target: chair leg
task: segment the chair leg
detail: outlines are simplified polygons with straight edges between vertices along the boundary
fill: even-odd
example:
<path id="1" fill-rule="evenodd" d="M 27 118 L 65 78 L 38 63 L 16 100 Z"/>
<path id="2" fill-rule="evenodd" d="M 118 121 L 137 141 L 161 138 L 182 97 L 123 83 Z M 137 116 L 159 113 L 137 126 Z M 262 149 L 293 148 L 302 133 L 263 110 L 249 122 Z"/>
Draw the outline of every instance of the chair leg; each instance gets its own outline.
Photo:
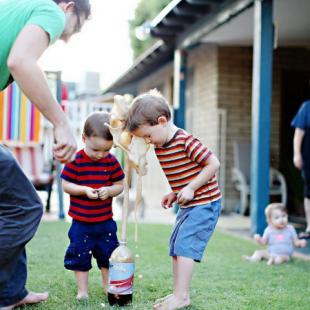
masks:
<path id="1" fill-rule="evenodd" d="M 240 213 L 243 215 L 245 215 L 247 211 L 248 207 L 248 195 L 246 190 L 241 190 L 240 193 Z"/>

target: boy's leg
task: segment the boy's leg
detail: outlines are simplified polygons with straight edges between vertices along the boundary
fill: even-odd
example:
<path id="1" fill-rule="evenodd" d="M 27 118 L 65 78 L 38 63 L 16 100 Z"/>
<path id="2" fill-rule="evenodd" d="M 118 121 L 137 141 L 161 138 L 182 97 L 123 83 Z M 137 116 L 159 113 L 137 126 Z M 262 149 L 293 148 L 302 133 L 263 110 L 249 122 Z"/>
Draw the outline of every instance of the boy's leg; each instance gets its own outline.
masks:
<path id="1" fill-rule="evenodd" d="M 176 256 L 172 256 L 172 263 L 173 279 L 173 288 L 177 287 L 176 286 L 177 278 L 177 258 Z M 155 305 L 159 303 L 161 303 L 167 299 L 168 298 L 172 296 L 172 294 L 169 294 L 165 296 L 160 298 L 155 301 Z"/>
<path id="2" fill-rule="evenodd" d="M 252 256 L 248 256 L 244 255 L 243 258 L 248 261 L 253 262 L 258 262 L 262 260 L 263 259 L 269 260 L 270 258 L 270 256 L 267 250 L 256 250 L 253 254 Z"/>
<path id="3" fill-rule="evenodd" d="M 162 310 L 167 309 L 171 310 L 180 309 L 189 305 L 190 305 L 189 288 L 193 273 L 194 261 L 190 258 L 178 256 L 176 259 L 176 275 L 174 281 L 174 290 L 173 294 L 169 296 L 160 303 L 154 305 L 154 309 Z"/>
<path id="4" fill-rule="evenodd" d="M 102 284 L 104 293 L 107 294 L 108 280 L 108 272 L 109 272 L 108 268 L 101 267 L 103 268 L 99 269 L 101 270 L 102 278 Z"/>
<path id="5" fill-rule="evenodd" d="M 76 298 L 77 299 L 79 300 L 88 298 L 88 272 L 80 271 L 75 271 L 76 282 L 78 287 L 78 292 Z"/>

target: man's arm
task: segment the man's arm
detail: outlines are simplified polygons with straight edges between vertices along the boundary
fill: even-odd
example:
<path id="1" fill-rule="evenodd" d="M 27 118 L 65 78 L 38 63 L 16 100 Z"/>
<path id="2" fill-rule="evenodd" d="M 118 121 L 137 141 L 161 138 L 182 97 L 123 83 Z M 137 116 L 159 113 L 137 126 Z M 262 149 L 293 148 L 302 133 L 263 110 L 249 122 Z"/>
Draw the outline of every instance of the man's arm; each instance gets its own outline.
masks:
<path id="1" fill-rule="evenodd" d="M 66 162 L 70 160 L 76 151 L 76 143 L 67 119 L 59 104 L 55 100 L 49 88 L 44 75 L 37 62 L 44 51 L 48 48 L 49 42 L 49 36 L 43 29 L 35 25 L 27 25 L 18 36 L 10 52 L 7 62 L 8 67 L 13 77 L 25 94 L 36 106 L 40 111 L 54 126 L 54 133 L 56 141 L 56 145 L 54 151 L 55 158 L 62 162 Z"/>
<path id="2" fill-rule="evenodd" d="M 302 169 L 303 163 L 301 151 L 302 143 L 305 133 L 305 132 L 303 129 L 297 128 L 295 130 L 293 143 L 294 145 L 294 157 L 293 159 L 295 167 L 299 169 L 300 170 Z"/>

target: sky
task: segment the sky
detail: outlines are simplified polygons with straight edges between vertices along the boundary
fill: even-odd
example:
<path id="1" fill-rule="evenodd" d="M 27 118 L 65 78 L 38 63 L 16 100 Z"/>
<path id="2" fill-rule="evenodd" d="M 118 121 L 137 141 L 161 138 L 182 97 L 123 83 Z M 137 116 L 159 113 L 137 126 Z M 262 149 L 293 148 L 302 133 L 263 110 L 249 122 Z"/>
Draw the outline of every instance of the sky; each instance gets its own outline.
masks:
<path id="1" fill-rule="evenodd" d="M 132 56 L 133 54 L 130 45 L 128 20 L 133 18 L 135 8 L 140 0 L 90 0 L 92 8 L 92 19 L 86 22 L 81 32 L 73 36 L 67 44 L 59 40 L 44 53 L 39 63 L 44 70 L 55 71 L 62 70 L 62 80 L 79 82 L 83 71 L 96 71 L 100 73 L 100 84 L 103 89 L 107 87 L 111 84 L 124 72 L 129 68 L 133 61 Z"/>

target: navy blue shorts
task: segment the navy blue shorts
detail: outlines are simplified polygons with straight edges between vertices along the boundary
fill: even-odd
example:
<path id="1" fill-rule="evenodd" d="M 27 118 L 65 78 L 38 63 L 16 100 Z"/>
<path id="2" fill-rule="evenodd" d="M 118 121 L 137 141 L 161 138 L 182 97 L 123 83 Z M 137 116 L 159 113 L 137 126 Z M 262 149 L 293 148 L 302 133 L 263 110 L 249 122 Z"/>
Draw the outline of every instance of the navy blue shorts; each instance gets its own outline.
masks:
<path id="1" fill-rule="evenodd" d="M 221 199 L 216 201 L 202 205 L 198 205 L 194 207 L 184 208 L 180 208 L 178 212 L 174 229 L 170 238 L 170 256 L 181 256 L 191 258 L 196 262 L 200 262 L 208 242 L 213 233 L 221 211 Z"/>
<path id="2" fill-rule="evenodd" d="M 116 222 L 112 219 L 103 222 L 93 223 L 80 222 L 74 219 L 68 233 L 70 244 L 66 252 L 64 260 L 64 265 L 66 269 L 77 271 L 87 271 L 92 268 L 91 261 L 92 257 L 96 258 L 98 268 L 108 268 L 109 264 L 109 259 L 115 248 L 119 245 L 116 232 L 117 232 L 117 227 Z"/>

